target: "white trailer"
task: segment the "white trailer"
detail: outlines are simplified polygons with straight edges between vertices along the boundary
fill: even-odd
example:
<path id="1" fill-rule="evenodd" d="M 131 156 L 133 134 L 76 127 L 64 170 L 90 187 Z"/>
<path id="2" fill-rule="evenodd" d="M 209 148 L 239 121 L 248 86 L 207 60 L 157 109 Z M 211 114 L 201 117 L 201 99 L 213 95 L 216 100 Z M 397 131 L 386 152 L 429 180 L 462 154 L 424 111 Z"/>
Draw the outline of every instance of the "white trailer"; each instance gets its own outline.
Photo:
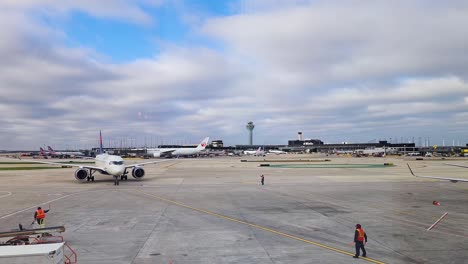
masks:
<path id="1" fill-rule="evenodd" d="M 61 243 L 38 244 L 30 245 L 0 246 L 0 264 L 24 264 L 28 263 L 47 264 L 61 264 L 65 263 L 64 254 L 64 247 L 65 243 L 63 242 Z"/>

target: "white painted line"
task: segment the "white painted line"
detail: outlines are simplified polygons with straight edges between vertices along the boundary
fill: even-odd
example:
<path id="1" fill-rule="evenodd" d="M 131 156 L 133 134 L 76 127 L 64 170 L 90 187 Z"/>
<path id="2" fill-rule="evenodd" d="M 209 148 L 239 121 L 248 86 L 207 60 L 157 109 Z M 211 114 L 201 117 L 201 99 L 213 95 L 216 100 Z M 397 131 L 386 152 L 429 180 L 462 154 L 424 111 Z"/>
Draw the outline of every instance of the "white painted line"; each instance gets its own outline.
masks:
<path id="1" fill-rule="evenodd" d="M 427 230 L 428 231 L 430 230 L 438 224 L 448 213 L 449 212 L 445 212 L 435 223 L 430 226 Z"/>
<path id="2" fill-rule="evenodd" d="M 9 217 L 23 212 L 28 210 L 35 209 L 39 206 L 42 205 L 49 204 L 49 208 L 50 207 L 50 203 L 55 201 L 63 199 L 73 195 L 83 194 L 84 193 L 96 191 L 119 191 L 115 189 L 104 189 L 102 190 L 95 190 L 83 191 L 70 194 L 44 202 L 27 208 L 11 213 L 7 215 L 1 216 L 0 219 L 4 219 Z M 129 189 L 132 190 L 134 189 Z"/>
<path id="3" fill-rule="evenodd" d="M 76 194 L 78 193 L 72 193 L 74 194 L 69 194 L 58 198 L 41 203 L 27 208 L 25 209 L 20 210 L 13 213 L 7 214 L 9 215 L 5 215 L 1 217 L 0 218 L 0 219 L 4 219 L 11 216 L 33 209 L 36 209 L 38 206 L 47 204 L 48 203 L 56 201 Z"/>
<path id="4" fill-rule="evenodd" d="M 4 192 L 8 194 L 2 195 L 1 194 L 0 198 L 6 197 L 12 195 L 12 193 L 10 192 L 4 191 L 0 191 L 0 192 Z"/>

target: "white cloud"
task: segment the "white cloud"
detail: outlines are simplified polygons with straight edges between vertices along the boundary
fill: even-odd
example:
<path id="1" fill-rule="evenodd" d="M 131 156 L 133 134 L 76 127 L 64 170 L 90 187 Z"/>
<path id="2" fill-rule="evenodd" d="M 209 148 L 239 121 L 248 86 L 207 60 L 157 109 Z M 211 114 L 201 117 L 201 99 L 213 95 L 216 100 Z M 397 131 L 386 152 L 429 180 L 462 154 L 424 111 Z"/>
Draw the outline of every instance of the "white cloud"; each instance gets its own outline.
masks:
<path id="1" fill-rule="evenodd" d="M 10 11 L 20 11 L 18 12 L 29 11 L 40 12 L 49 16 L 66 15 L 71 12 L 75 11 L 79 11 L 87 13 L 93 16 L 104 18 L 110 18 L 123 19 L 137 23 L 149 24 L 153 22 L 153 18 L 144 10 L 145 5 L 152 7 L 161 5 L 164 1 L 152 0 L 139 0 L 135 1 L 131 0 L 102 0 L 98 1 L 90 0 L 82 0 L 78 1 L 70 0 L 6 0 L 0 3 L 0 8 Z"/>
<path id="2" fill-rule="evenodd" d="M 440 3 L 436 6 L 423 3 L 352 2 L 282 1 L 256 1 L 239 15 L 204 19 L 205 24 L 192 30 L 211 41 L 221 41 L 221 48 L 172 44 L 163 47 L 158 55 L 115 65 L 100 59 L 100 54 L 86 47 L 71 48 L 63 45 L 64 33 L 36 21 L 30 13 L 37 10 L 61 16 L 77 10 L 103 18 L 121 19 L 144 24 L 150 23 L 155 19 L 145 12 L 144 6 L 162 3 L 147 1 L 8 1 L 0 3 L 0 27 L 16 29 L 0 31 L 0 99 L 1 121 L 0 148 L 33 148 L 42 144 L 95 143 L 97 130 L 102 129 L 108 138 L 130 137 L 150 137 L 171 138 L 190 137 L 194 143 L 205 136 L 224 139 L 229 144 L 246 142 L 245 122 L 252 120 L 256 123 L 255 143 L 286 143 L 287 138 L 295 138 L 296 131 L 303 131 L 305 137 L 320 138 L 326 141 L 366 141 L 376 138 L 403 136 L 410 137 L 428 133 L 432 138 L 441 137 L 446 133 L 466 141 L 468 93 L 467 72 L 468 62 L 463 55 L 468 43 L 468 29 L 462 25 L 468 24 L 468 6 L 462 5 L 452 9 Z"/>
<path id="3" fill-rule="evenodd" d="M 251 58 L 270 72 L 289 75 L 301 80 L 303 85 L 308 84 L 314 86 L 326 84 L 332 81 L 357 82 L 379 78 L 393 78 L 403 76 L 416 76 L 430 74 L 446 75 L 463 72 L 461 69 L 467 61 L 461 56 L 468 42 L 468 29 L 462 25 L 467 22 L 467 9 L 453 9 L 442 6 L 397 3 L 375 2 L 352 2 L 332 2 L 277 8 L 270 12 L 252 13 L 212 19 L 207 21 L 201 32 L 220 39 L 235 53 Z"/>

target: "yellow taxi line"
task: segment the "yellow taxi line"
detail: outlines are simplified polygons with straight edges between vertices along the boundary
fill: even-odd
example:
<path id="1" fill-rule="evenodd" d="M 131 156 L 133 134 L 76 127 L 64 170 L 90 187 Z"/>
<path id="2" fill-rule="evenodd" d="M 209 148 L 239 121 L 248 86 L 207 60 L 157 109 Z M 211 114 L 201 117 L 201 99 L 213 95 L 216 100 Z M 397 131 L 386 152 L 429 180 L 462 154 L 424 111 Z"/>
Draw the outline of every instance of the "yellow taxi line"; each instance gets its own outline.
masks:
<path id="1" fill-rule="evenodd" d="M 346 251 L 336 248 L 302 238 L 295 236 L 291 235 L 278 231 L 265 227 L 250 223 L 230 217 L 219 214 L 205 210 L 197 208 L 175 201 L 171 200 L 155 195 L 139 191 L 143 194 L 172 204 L 173 204 L 190 209 L 196 211 L 211 215 L 228 220 L 246 225 L 251 227 L 269 232 L 303 242 L 314 245 L 321 248 L 327 249 L 332 251 L 350 256 L 354 256 L 354 253 Z M 369 262 L 380 264 L 384 264 L 385 263 L 371 258 L 364 257 L 360 257 L 360 258 Z"/>

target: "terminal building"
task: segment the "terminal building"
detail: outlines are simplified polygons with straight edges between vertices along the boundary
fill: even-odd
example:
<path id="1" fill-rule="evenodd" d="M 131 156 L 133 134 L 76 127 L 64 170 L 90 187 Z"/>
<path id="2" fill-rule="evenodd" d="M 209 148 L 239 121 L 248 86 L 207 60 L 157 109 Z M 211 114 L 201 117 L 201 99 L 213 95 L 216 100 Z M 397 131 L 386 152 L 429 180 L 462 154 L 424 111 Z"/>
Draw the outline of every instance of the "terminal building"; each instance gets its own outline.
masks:
<path id="1" fill-rule="evenodd" d="M 255 150 L 261 147 L 264 151 L 275 150 L 280 150 L 293 153 L 338 153 L 342 152 L 349 153 L 358 152 L 361 150 L 378 149 L 382 148 L 391 150 L 393 153 L 404 154 L 426 155 L 427 153 L 441 155 L 463 155 L 468 156 L 468 143 L 466 147 L 454 146 L 436 146 L 426 147 L 416 146 L 415 143 L 392 143 L 384 140 L 371 143 L 346 143 L 328 144 L 319 139 L 302 139 L 302 132 L 298 132 L 297 139 L 288 140 L 287 145 L 280 144 L 258 145 L 243 145 L 225 146 L 222 139 L 213 140 L 207 147 L 207 151 L 230 152 L 238 153 L 247 150 Z M 105 148 L 110 153 L 125 156 L 146 156 L 146 148 Z M 177 145 L 160 145 L 159 148 L 169 148 L 196 147 L 196 145 L 187 145 L 183 146 Z M 85 154 L 92 156 L 96 154 L 99 149 L 95 148 Z"/>

